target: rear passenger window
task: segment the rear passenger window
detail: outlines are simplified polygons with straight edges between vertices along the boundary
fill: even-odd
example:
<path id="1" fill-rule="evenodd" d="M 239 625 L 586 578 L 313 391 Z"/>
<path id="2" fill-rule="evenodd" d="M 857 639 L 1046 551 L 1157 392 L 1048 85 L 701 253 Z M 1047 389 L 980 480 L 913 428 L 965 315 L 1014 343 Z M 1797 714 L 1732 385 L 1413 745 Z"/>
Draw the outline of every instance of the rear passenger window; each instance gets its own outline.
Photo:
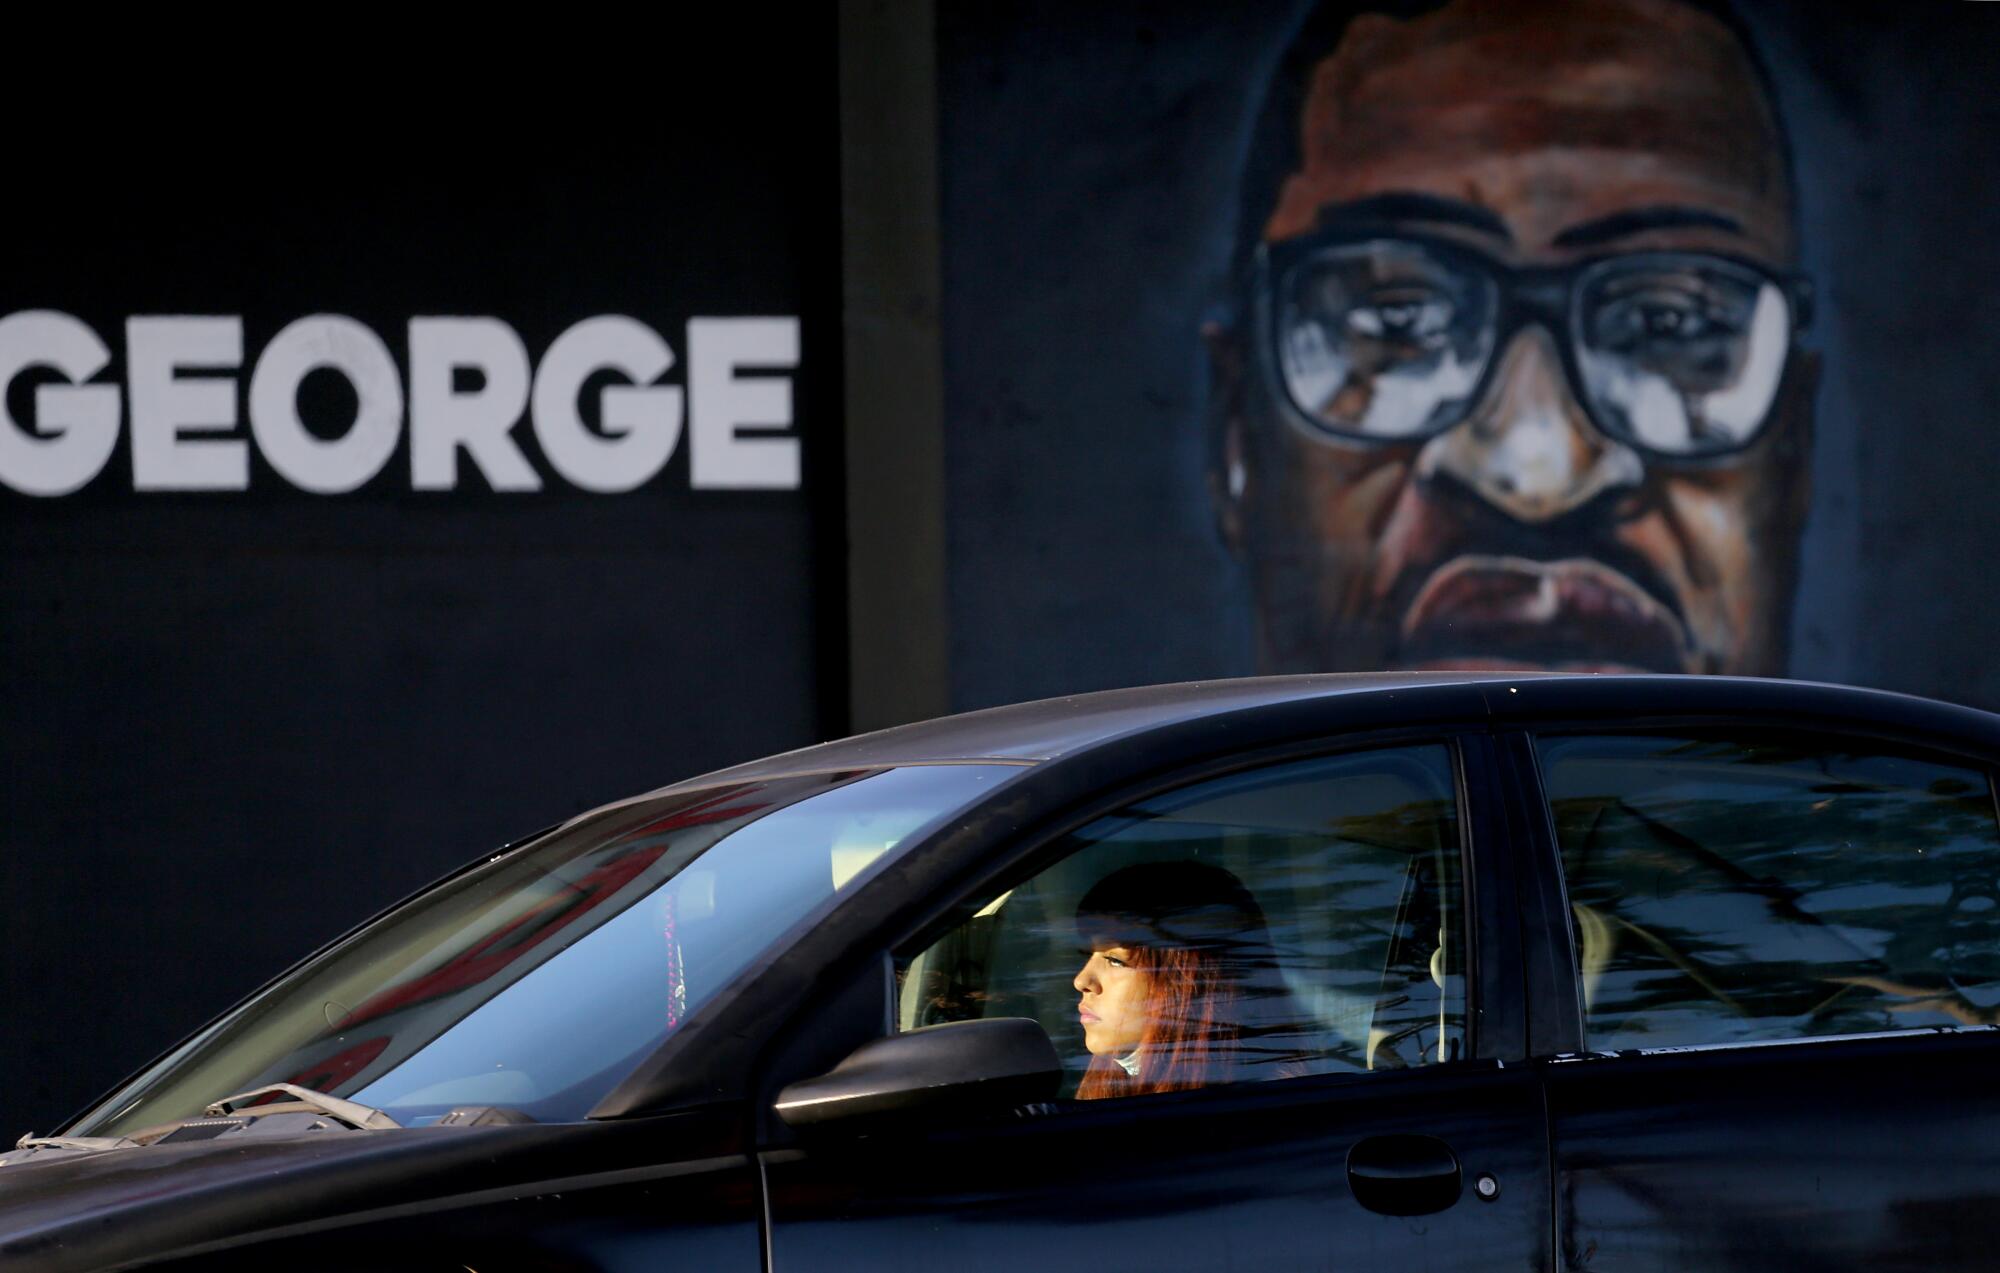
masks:
<path id="1" fill-rule="evenodd" d="M 1571 904 L 1588 1046 L 1597 1050 L 1712 1044 L 2000 1022 L 2000 835 L 1989 777 L 1979 769 L 1905 757 L 1831 738 L 1600 737 L 1544 738 L 1539 747 Z"/>
<path id="2" fill-rule="evenodd" d="M 968 899 L 959 925 L 900 962 L 901 1029 L 981 1017 L 1024 1016 L 1040 1021 L 1067 1060 L 1070 1093 L 1085 1100 L 1318 1073 L 1418 1066 L 1454 1059 L 1465 1050 L 1464 951 L 1459 832 L 1451 752 L 1435 744 L 1318 759 L 1236 774 L 1144 800 L 1065 836 L 1060 860 L 1002 893 Z"/>

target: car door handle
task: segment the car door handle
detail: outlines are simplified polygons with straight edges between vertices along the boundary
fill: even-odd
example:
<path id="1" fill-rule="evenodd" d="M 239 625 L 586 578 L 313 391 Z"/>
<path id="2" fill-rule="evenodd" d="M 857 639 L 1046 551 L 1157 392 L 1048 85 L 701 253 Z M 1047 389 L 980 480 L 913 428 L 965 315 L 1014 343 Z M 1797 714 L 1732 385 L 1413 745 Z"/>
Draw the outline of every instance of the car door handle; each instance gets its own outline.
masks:
<path id="1" fill-rule="evenodd" d="M 1366 1138 L 1352 1146 L 1347 1158 L 1347 1178 L 1354 1197 L 1367 1209 L 1390 1215 L 1421 1215 L 1443 1210 L 1456 1202 L 1462 1189 L 1461 1170 L 1456 1156 L 1445 1142 L 1427 1135 L 1393 1134 Z"/>

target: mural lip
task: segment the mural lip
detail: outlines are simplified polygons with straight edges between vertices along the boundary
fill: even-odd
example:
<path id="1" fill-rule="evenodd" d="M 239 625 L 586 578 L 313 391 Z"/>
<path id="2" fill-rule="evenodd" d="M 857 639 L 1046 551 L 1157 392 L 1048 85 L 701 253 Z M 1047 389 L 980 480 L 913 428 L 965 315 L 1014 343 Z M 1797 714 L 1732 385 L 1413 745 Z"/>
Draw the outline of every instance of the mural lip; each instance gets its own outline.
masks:
<path id="1" fill-rule="evenodd" d="M 1674 611 L 1626 574 L 1596 559 L 1581 557 L 1547 560 L 1510 555 L 1465 553 L 1442 564 L 1425 580 L 1405 611 L 1400 627 L 1399 665 L 1444 668 L 1487 667 L 1504 669 L 1560 666 L 1577 670 L 1682 671 L 1690 667 L 1692 646 L 1687 628 Z"/>

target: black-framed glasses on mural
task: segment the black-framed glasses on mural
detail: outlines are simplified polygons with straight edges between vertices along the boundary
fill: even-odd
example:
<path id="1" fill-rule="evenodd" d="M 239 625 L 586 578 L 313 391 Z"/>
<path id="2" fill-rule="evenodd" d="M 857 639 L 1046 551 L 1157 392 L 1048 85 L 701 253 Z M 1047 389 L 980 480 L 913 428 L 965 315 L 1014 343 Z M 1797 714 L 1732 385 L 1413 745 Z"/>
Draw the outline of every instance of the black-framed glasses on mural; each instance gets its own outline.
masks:
<path id="1" fill-rule="evenodd" d="M 1282 395 L 1311 429 L 1361 443 L 1413 442 L 1437 435 L 1466 419 L 1481 399 L 1512 336 L 1526 324 L 1540 324 L 1556 341 L 1575 398 L 1603 434 L 1660 458 L 1701 459 L 1727 455 L 1754 444 L 1773 416 L 1796 337 L 1810 318 L 1810 284 L 1803 276 L 1712 253 L 1647 251 L 1607 255 L 1563 266 L 1515 267 L 1454 242 L 1412 235 L 1300 239 L 1259 249 L 1254 283 L 1267 366 Z"/>

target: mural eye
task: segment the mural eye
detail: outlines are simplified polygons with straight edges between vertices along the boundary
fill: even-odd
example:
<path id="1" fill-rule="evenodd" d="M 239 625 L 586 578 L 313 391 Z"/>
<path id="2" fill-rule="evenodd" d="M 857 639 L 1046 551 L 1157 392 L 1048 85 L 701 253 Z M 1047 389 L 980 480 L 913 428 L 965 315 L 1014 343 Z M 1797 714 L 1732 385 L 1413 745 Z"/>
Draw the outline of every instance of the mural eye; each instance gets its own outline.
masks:
<path id="1" fill-rule="evenodd" d="M 1642 307 L 1639 311 L 1640 324 L 1647 335 L 1654 337 L 1689 337 L 1701 335 L 1706 325 L 1703 316 L 1694 310 L 1680 305 L 1659 304 Z"/>
<path id="2" fill-rule="evenodd" d="M 1775 285 L 1718 263 L 1667 269 L 1648 268 L 1599 279 L 1583 296 L 1577 354 L 1585 386 L 1596 411 L 1642 444 L 1664 453 L 1696 454 L 1747 442 L 1768 416 L 1782 376 L 1791 328 L 1785 298 Z"/>
<path id="3" fill-rule="evenodd" d="M 1668 352 L 1736 335 L 1741 325 L 1707 298 L 1689 291 L 1656 289 L 1615 298 L 1598 312 L 1594 326 L 1597 343 L 1604 349 L 1629 353 Z"/>
<path id="4" fill-rule="evenodd" d="M 1451 328 L 1455 308 L 1449 298 L 1440 293 L 1402 291 L 1372 296 L 1350 309 L 1346 317 L 1346 327 L 1355 335 L 1395 344 L 1432 348 L 1439 344 Z"/>
<path id="5" fill-rule="evenodd" d="M 1595 345 L 1604 350 L 1642 357 L 1655 356 L 1686 357 L 1733 341 L 1742 334 L 1753 297 L 1752 290 L 1727 278 L 1680 271 L 1664 273 L 1648 272 L 1616 281 L 1604 287 L 1590 308 L 1589 329 Z"/>

